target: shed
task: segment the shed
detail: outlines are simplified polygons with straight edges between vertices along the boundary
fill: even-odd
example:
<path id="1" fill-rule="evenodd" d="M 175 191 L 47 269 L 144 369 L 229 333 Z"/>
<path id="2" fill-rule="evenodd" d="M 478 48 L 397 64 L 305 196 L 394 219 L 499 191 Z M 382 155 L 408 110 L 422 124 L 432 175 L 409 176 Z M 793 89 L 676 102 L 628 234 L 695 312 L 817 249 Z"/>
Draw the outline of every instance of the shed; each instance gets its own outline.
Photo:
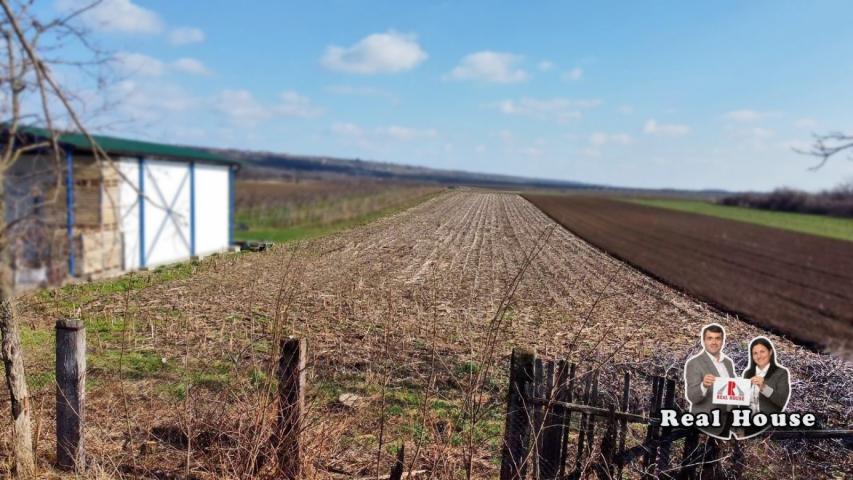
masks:
<path id="1" fill-rule="evenodd" d="M 6 177 L 6 219 L 16 227 L 11 249 L 16 286 L 61 283 L 67 276 L 78 277 L 103 276 L 185 260 L 193 257 L 226 250 L 232 242 L 234 210 L 234 179 L 239 163 L 208 150 L 97 135 L 93 136 L 96 143 L 109 154 L 113 162 L 96 162 L 90 140 L 80 133 L 64 133 L 57 138 L 62 153 L 59 166 L 51 149 L 41 148 L 23 155 Z M 50 139 L 49 131 L 39 128 L 27 127 L 18 130 L 17 141 L 24 145 L 35 145 Z"/>

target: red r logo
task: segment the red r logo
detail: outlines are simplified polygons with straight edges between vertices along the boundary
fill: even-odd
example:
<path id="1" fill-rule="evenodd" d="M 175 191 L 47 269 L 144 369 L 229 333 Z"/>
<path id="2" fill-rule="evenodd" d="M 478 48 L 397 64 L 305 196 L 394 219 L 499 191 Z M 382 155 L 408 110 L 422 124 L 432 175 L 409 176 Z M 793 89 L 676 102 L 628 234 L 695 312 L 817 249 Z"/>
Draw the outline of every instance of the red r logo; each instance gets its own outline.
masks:
<path id="1" fill-rule="evenodd" d="M 735 382 L 731 381 L 729 381 L 728 384 L 728 396 L 734 396 L 735 394 L 735 389 L 736 385 Z"/>

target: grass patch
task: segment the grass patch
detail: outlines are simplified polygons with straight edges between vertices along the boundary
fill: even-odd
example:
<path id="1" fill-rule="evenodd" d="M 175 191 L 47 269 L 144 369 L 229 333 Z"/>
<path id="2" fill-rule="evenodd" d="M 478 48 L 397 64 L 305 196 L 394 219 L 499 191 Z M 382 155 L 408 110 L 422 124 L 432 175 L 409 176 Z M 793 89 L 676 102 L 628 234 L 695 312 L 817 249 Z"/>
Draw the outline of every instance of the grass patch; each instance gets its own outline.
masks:
<path id="1" fill-rule="evenodd" d="M 39 392 L 43 389 L 52 389 L 55 384 L 55 372 L 39 372 L 31 373 L 27 372 L 27 382 L 31 395 Z"/>
<path id="2" fill-rule="evenodd" d="M 365 224 L 386 216 L 411 208 L 436 196 L 442 192 L 438 191 L 407 200 L 389 207 L 383 208 L 353 217 L 348 219 L 335 221 L 330 223 L 308 223 L 304 224 L 278 227 L 270 224 L 266 217 L 260 217 L 248 215 L 242 217 L 238 216 L 239 221 L 249 226 L 248 230 L 239 230 L 234 232 L 235 240 L 239 241 L 252 240 L 266 240 L 281 243 L 302 240 L 307 240 L 335 233 L 356 226 Z"/>
<path id="3" fill-rule="evenodd" d="M 846 219 L 819 215 L 771 211 L 740 207 L 718 205 L 703 201 L 667 199 L 619 199 L 643 205 L 717 217 L 737 221 L 841 240 L 853 241 L 853 219 Z"/>
<path id="4" fill-rule="evenodd" d="M 109 350 L 89 355 L 87 361 L 89 369 L 95 372 L 113 372 L 117 373 L 120 365 L 123 377 L 131 380 L 139 380 L 155 376 L 170 369 L 170 364 L 162 362 L 162 357 L 156 352 L 148 350 L 123 352 L 114 350 Z"/>
<path id="5" fill-rule="evenodd" d="M 200 263 L 196 261 L 178 263 L 160 266 L 150 271 L 131 272 L 119 277 L 91 282 L 69 284 L 58 288 L 39 291 L 35 295 L 40 302 L 54 306 L 69 315 L 73 315 L 77 308 L 88 304 L 105 295 L 129 293 L 159 284 L 191 277 Z"/>

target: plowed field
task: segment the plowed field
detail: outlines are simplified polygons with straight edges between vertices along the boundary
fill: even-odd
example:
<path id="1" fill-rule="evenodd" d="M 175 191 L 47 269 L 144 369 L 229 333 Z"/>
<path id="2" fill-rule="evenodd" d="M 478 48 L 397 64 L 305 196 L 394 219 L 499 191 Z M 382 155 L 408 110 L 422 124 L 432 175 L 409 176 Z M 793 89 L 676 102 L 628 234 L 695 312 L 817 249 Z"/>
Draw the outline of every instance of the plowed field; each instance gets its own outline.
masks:
<path id="1" fill-rule="evenodd" d="M 249 478 L 275 424 L 275 402 L 269 400 L 279 337 L 289 334 L 306 339 L 308 348 L 305 433 L 307 478 L 372 478 L 388 473 L 396 446 L 406 444 L 407 466 L 430 472 L 422 478 L 451 478 L 497 478 L 504 421 L 508 360 L 514 345 L 537 349 L 540 353 L 570 357 L 588 372 L 600 361 L 634 365 L 645 370 L 675 371 L 697 350 L 699 329 L 711 321 L 727 327 L 726 351 L 740 372 L 746 365 L 746 342 L 765 331 L 725 314 L 650 277 L 594 247 L 558 225 L 522 197 L 513 194 L 456 190 L 375 222 L 301 244 L 286 244 L 262 253 L 217 256 L 177 268 L 184 276 L 141 272 L 126 284 L 80 285 L 23 299 L 19 310 L 24 318 L 28 376 L 49 379 L 53 371 L 52 319 L 76 314 L 87 320 L 90 387 L 87 392 L 87 456 L 106 471 L 105 477 L 180 477 L 189 470 L 195 478 Z M 770 334 L 794 381 L 789 409 L 818 412 L 829 426 L 845 426 L 852 407 L 848 382 L 853 376 L 851 363 L 809 350 Z M 784 475 L 816 472 L 834 451 L 827 444 L 799 444 L 780 454 L 778 444 L 750 443 L 746 455 L 774 460 L 750 462 L 749 475 Z M 30 392 L 43 439 L 52 437 L 53 381 L 43 381 Z M 648 385 L 638 380 L 631 399 L 637 410 L 647 402 Z M 502 318 L 494 316 L 515 277 L 520 279 Z M 602 391 L 623 380 L 604 369 Z M 50 458 L 55 444 L 41 440 L 39 458 Z M 358 396 L 347 406 L 338 399 L 343 392 Z M 645 432 L 632 430 L 628 442 L 640 442 Z"/>
<path id="2" fill-rule="evenodd" d="M 607 252 L 668 283 L 724 310 L 735 313 L 759 325 L 806 343 L 839 351 L 849 350 L 853 341 L 853 243 L 792 232 L 706 216 L 650 207 L 608 199 L 543 195 L 525 195 L 529 200 L 572 232 Z"/>

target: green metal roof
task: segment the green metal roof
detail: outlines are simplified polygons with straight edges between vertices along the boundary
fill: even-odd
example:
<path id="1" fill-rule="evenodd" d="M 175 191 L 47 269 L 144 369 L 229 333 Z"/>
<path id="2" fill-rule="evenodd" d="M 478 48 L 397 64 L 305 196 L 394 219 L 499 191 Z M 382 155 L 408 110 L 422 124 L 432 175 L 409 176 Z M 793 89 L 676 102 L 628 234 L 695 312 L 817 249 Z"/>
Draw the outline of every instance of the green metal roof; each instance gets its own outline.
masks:
<path id="1" fill-rule="evenodd" d="M 241 162 L 221 155 L 198 148 L 149 142 L 99 135 L 91 135 L 95 142 L 107 153 L 139 157 L 161 157 L 182 160 L 191 160 L 216 163 L 240 164 Z M 92 144 L 86 136 L 80 133 L 63 133 L 57 138 L 60 144 L 88 151 L 92 150 Z M 48 139 L 52 136 L 47 129 L 27 126 L 18 128 L 19 135 L 23 134 L 42 139 Z"/>

